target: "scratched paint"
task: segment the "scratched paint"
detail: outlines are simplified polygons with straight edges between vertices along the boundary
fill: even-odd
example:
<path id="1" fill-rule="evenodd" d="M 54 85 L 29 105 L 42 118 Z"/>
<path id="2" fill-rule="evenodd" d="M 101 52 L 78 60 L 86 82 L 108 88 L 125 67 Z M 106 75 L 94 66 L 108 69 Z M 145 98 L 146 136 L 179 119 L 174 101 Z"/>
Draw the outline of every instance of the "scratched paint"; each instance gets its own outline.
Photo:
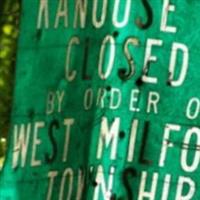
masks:
<path id="1" fill-rule="evenodd" d="M 147 1 L 114 0 L 94 1 L 64 1 L 31 0 L 22 2 L 21 33 L 18 46 L 18 53 L 15 89 L 8 151 L 5 166 L 1 174 L 0 185 L 0 194 L 2 199 L 10 198 L 15 200 L 34 199 L 84 199 L 102 200 L 119 199 L 124 200 L 139 199 L 161 200 L 200 199 L 199 191 L 200 139 L 199 119 L 200 101 L 198 84 L 199 80 L 199 34 L 200 26 L 199 17 L 200 1 Z"/>

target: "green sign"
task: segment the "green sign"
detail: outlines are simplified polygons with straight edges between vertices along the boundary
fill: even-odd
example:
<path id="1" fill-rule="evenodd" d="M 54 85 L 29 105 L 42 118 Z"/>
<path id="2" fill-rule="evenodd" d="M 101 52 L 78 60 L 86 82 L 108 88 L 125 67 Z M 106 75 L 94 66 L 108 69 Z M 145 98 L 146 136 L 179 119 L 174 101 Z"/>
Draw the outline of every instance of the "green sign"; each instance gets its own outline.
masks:
<path id="1" fill-rule="evenodd" d="M 5 166 L 1 174 L 0 185 L 0 199 L 25 200 L 29 199 L 62 200 L 86 199 L 101 200 L 193 200 L 200 199 L 199 184 L 200 148 L 200 130 L 199 126 L 200 112 L 199 77 L 199 46 L 200 42 L 199 31 L 200 24 L 199 17 L 200 1 L 185 1 L 153 0 L 149 1 L 113 0 L 73 0 L 30 0 L 23 2 L 21 20 L 21 35 L 19 39 L 15 89 L 8 151 Z"/>

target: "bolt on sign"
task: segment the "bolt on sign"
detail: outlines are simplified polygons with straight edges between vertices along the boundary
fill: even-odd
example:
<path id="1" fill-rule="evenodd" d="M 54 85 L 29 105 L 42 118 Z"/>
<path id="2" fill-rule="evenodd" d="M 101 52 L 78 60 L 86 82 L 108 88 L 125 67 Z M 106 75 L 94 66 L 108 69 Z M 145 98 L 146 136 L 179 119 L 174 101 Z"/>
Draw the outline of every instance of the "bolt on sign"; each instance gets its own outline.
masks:
<path id="1" fill-rule="evenodd" d="M 24 0 L 22 4 L 21 25 L 21 33 L 18 45 L 18 53 L 15 89 L 7 157 L 0 179 L 0 199 L 25 200 L 29 199 L 48 200 L 86 200 L 141 200 L 145 199 L 154 200 L 195 200 L 200 199 L 199 187 L 200 163 L 200 127 L 199 64 L 200 24 L 199 17 L 200 1 L 138 0 L 134 1 L 128 0 L 57 0 Z"/>

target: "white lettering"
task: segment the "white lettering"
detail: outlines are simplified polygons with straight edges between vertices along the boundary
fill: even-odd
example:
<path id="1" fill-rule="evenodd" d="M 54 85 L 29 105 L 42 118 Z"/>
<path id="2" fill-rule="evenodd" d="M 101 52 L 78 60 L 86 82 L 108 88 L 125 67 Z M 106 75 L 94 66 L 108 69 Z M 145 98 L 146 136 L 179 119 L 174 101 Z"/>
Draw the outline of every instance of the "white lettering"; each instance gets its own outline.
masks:
<path id="1" fill-rule="evenodd" d="M 102 119 L 100 132 L 98 148 L 97 153 L 97 159 L 101 159 L 103 150 L 103 145 L 105 141 L 106 146 L 107 148 L 112 140 L 112 146 L 111 155 L 110 159 L 112 160 L 116 159 L 117 147 L 117 142 L 119 130 L 120 120 L 120 118 L 115 118 L 115 119 L 109 131 L 108 125 L 108 121 L 106 117 L 103 117 Z"/>
<path id="2" fill-rule="evenodd" d="M 101 47 L 100 54 L 99 62 L 98 66 L 98 70 L 100 78 L 104 80 L 108 78 L 110 74 L 113 67 L 115 55 L 115 41 L 113 37 L 109 35 L 107 35 L 103 41 L 103 43 Z M 105 73 L 103 73 L 103 66 L 105 63 L 105 58 L 104 60 L 105 55 L 105 50 L 108 42 L 111 45 L 109 45 L 110 47 L 108 51 L 106 51 L 106 53 L 110 53 L 108 63 L 106 61 L 107 65 L 107 69 Z"/>
<path id="3" fill-rule="evenodd" d="M 150 67 L 150 62 L 155 62 L 157 61 L 157 57 L 152 55 L 151 56 L 152 47 L 155 46 L 162 46 L 163 42 L 162 40 L 152 39 L 148 39 L 147 42 L 145 57 L 144 64 L 144 70 L 143 68 L 144 73 L 142 77 L 142 80 L 143 82 L 152 83 L 156 84 L 158 81 L 156 77 L 150 77 L 147 75 Z"/>

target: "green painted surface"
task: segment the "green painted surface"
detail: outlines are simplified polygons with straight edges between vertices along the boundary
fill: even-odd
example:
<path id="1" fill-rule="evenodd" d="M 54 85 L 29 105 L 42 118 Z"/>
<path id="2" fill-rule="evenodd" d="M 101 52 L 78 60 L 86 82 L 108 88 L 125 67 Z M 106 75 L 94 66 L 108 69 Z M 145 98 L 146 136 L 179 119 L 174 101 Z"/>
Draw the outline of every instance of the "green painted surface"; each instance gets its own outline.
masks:
<path id="1" fill-rule="evenodd" d="M 196 1 L 191 2 L 178 0 L 174 1 L 163 10 L 163 5 L 169 1 L 148 1 L 153 13 L 153 22 L 148 29 L 141 29 L 135 23 L 139 16 L 144 23 L 147 19 L 147 13 L 141 1 L 132 1 L 126 24 L 122 27 L 117 27 L 113 23 L 113 14 L 117 7 L 117 1 L 87 1 L 85 27 L 80 28 L 80 23 L 75 27 L 76 17 L 75 2 L 83 3 L 85 1 L 44 1 L 40 4 L 39 0 L 23 1 L 21 21 L 21 35 L 19 41 L 15 93 L 7 159 L 1 175 L 1 199 L 12 199 L 16 200 L 35 199 L 138 199 L 167 200 L 192 199 L 196 200 L 200 198 L 199 187 L 200 144 L 199 111 L 200 99 L 199 92 L 199 32 L 200 28 L 199 15 L 200 2 Z M 120 1 L 118 20 L 123 20 L 125 6 L 128 1 Z M 134 68 L 134 74 L 128 79 L 120 77 L 124 70 L 129 70 L 132 64 Z M 66 12 L 57 12 L 59 3 L 66 2 Z M 105 19 L 101 27 L 101 8 L 102 4 L 106 7 L 104 11 Z M 69 55 L 69 69 L 66 60 L 72 38 L 74 42 Z M 41 23 L 39 23 L 39 7 L 43 5 Z M 60 16 L 58 26 L 55 28 L 56 16 Z M 161 22 L 167 12 L 167 24 Z M 97 13 L 92 11 L 96 2 L 98 8 Z M 94 24 L 95 18 L 99 23 Z M 129 45 L 126 52 L 127 40 Z M 45 14 L 47 19 L 45 25 Z M 64 17 L 66 23 L 64 27 Z"/>

